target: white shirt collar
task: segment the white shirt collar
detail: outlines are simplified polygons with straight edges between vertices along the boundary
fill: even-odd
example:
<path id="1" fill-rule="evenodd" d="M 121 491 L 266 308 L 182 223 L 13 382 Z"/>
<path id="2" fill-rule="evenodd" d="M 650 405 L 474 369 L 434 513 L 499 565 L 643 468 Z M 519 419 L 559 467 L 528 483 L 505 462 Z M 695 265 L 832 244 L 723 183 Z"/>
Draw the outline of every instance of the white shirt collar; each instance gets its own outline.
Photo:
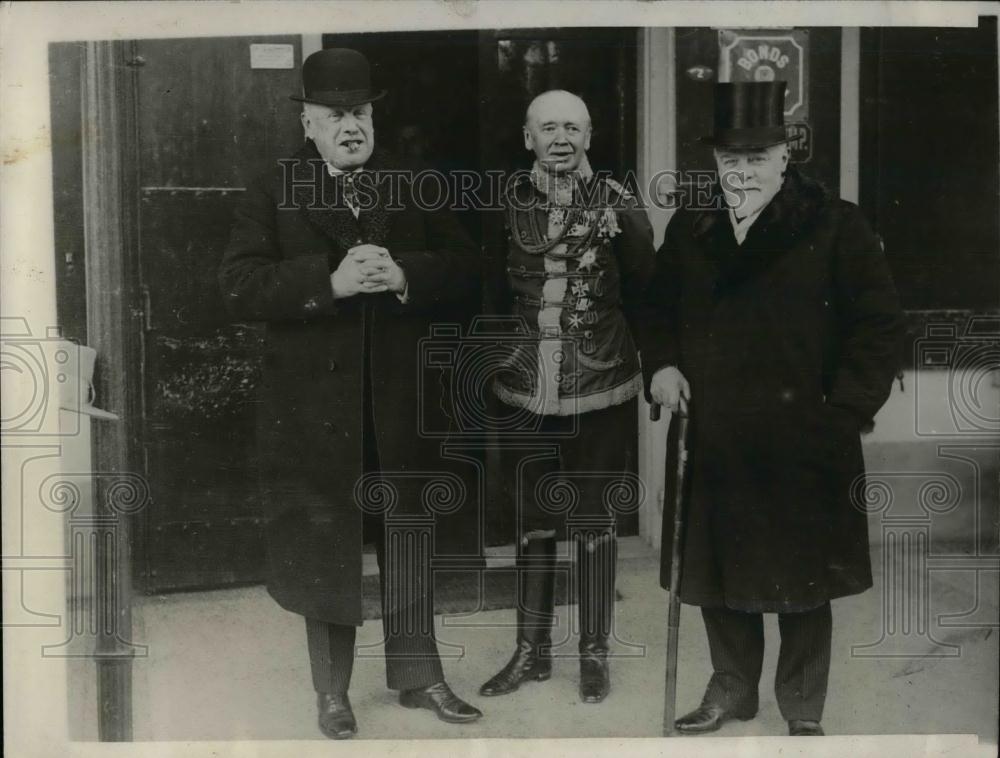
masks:
<path id="1" fill-rule="evenodd" d="M 328 172 L 331 177 L 347 173 L 349 173 L 345 171 L 334 166 L 330 162 L 325 162 Z M 357 173 L 361 172 L 364 168 L 363 164 L 362 166 L 352 169 L 350 173 Z"/>
<path id="2" fill-rule="evenodd" d="M 334 166 L 330 163 L 326 162 L 327 171 L 331 177 L 335 177 L 339 175 L 351 173 L 352 174 L 359 173 L 363 170 L 364 166 L 360 166 L 347 172 Z M 359 219 L 360 209 L 356 203 L 356 199 L 352 194 L 345 197 L 346 202 L 354 217 Z"/>
<path id="3" fill-rule="evenodd" d="M 762 206 L 753 213 L 738 221 L 731 207 L 727 210 L 737 243 L 742 245 L 750 228 L 759 216 L 764 206 Z"/>

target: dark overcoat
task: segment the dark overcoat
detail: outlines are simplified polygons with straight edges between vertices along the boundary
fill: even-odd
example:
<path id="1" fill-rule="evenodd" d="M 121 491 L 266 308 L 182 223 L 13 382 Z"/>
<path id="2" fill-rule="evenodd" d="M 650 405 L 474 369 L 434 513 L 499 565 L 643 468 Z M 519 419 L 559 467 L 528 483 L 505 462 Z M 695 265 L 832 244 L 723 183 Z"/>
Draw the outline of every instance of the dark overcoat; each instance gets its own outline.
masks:
<path id="1" fill-rule="evenodd" d="M 648 296 L 649 308 L 639 336 L 647 394 L 652 375 L 663 366 L 677 365 L 690 383 L 692 396 L 686 501 L 687 515 L 680 597 L 686 603 L 762 612 L 793 612 L 813 608 L 832 598 L 858 593 L 872 585 L 866 515 L 861 504 L 864 467 L 859 433 L 887 399 L 898 365 L 903 323 L 898 299 L 879 241 L 855 205 L 827 195 L 822 188 L 789 168 L 782 188 L 750 228 L 742 246 L 738 245 L 724 205 L 714 210 L 679 209 L 669 223 Z M 668 512 L 664 517 L 661 583 L 668 588 L 673 520 Z"/>
<path id="2" fill-rule="evenodd" d="M 363 367 L 363 341 L 367 329 L 371 356 L 370 389 L 380 465 L 396 493 L 393 515 L 423 512 L 421 493 L 429 482 L 421 472 L 441 470 L 438 446 L 421 440 L 418 391 L 427 383 L 420 379 L 419 340 L 428 336 L 432 321 L 450 322 L 478 299 L 480 257 L 474 244 L 450 210 L 418 210 L 402 166 L 377 148 L 366 165 L 366 180 L 358 183 L 359 219 L 344 205 L 342 188 L 328 174 L 311 140 L 295 157 L 251 184 L 236 213 L 234 228 L 218 274 L 222 293 L 235 319 L 266 322 L 266 341 L 258 413 L 261 482 L 271 517 L 266 533 L 268 549 L 267 588 L 285 609 L 328 622 L 359 625 L 362 620 L 362 504 L 374 509 L 384 504 L 377 494 L 363 497 L 355 490 L 363 471 Z M 334 301 L 330 278 L 349 248 L 362 242 L 384 246 L 406 272 L 409 298 L 404 305 L 394 294 L 360 295 Z M 423 405 L 434 409 L 449 400 L 444 397 Z M 434 380 L 428 391 L 446 392 Z"/>

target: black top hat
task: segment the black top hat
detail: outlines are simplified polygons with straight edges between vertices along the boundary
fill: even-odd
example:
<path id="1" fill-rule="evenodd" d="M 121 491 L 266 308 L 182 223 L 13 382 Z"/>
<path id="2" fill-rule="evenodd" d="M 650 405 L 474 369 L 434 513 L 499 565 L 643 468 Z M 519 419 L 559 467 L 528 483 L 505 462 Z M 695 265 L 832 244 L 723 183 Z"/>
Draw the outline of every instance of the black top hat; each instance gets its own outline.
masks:
<path id="1" fill-rule="evenodd" d="M 292 100 L 328 106 L 351 107 L 374 101 L 385 96 L 386 90 L 375 91 L 371 87 L 369 62 L 363 54 L 355 50 L 344 48 L 330 48 L 313 53 L 304 61 L 302 74 L 304 95 L 290 95 Z"/>
<path id="2" fill-rule="evenodd" d="M 786 81 L 771 81 L 767 82 L 748 82 L 716 83 L 714 93 L 714 134 L 702 138 L 702 142 L 720 148 L 751 149 L 767 147 L 785 142 L 788 138 L 784 122 L 784 103 L 786 87 Z"/>

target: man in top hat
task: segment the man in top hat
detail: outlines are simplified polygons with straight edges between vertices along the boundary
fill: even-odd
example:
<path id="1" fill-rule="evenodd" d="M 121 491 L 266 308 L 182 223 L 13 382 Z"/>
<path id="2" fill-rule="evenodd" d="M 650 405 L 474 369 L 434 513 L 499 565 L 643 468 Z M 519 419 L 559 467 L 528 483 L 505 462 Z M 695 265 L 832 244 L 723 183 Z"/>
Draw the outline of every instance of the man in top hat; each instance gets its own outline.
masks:
<path id="1" fill-rule="evenodd" d="M 675 722 L 680 733 L 713 732 L 729 719 L 750 719 L 756 714 L 764 644 L 762 613 L 777 613 L 781 639 L 775 686 L 778 705 L 792 735 L 820 735 L 831 653 L 831 599 L 863 592 L 872 585 L 866 517 L 861 490 L 864 468 L 859 435 L 887 399 L 898 363 L 902 320 L 897 296 L 879 241 L 855 205 L 832 196 L 791 166 L 783 117 L 785 82 L 716 84 L 713 148 L 720 181 L 711 207 L 682 207 L 671 219 L 658 254 L 640 346 L 650 400 L 673 409 L 689 401 L 691 417 L 680 598 L 701 607 L 714 669 L 700 707 Z M 672 545 L 673 519 L 664 517 L 663 545 Z M 663 556 L 660 583 L 669 587 L 669 556 Z"/>
<path id="2" fill-rule="evenodd" d="M 534 166 L 520 181 L 513 183 L 506 201 L 507 241 L 500 257 L 507 266 L 498 297 L 527 330 L 511 340 L 509 360 L 493 387 L 502 402 L 528 414 L 524 440 L 534 451 L 514 450 L 515 491 L 518 589 L 516 650 L 507 664 L 479 690 L 483 696 L 511 694 L 525 682 L 549 679 L 554 648 L 552 634 L 557 541 L 561 536 L 575 546 L 579 631 L 580 699 L 587 703 L 601 702 L 609 692 L 609 636 L 613 628 L 616 552 L 614 497 L 627 491 L 629 437 L 637 433 L 637 396 L 643 386 L 628 317 L 639 304 L 653 266 L 652 225 L 634 197 L 618 183 L 594 173 L 587 156 L 592 128 L 587 105 L 574 94 L 556 89 L 538 95 L 528 106 L 523 129 L 525 147 L 535 155 Z M 566 489 L 577 493 L 570 513 L 561 512 L 558 501 Z"/>
<path id="3" fill-rule="evenodd" d="M 283 608 L 304 616 L 313 685 L 318 694 L 320 729 L 331 738 L 351 737 L 357 728 L 347 693 L 354 661 L 356 627 L 362 623 L 362 543 L 375 541 L 380 572 L 387 683 L 407 708 L 427 707 L 447 722 L 475 721 L 482 713 L 454 695 L 445 682 L 434 636 L 429 556 L 419 550 L 391 549 L 407 542 L 405 534 L 386 543 L 395 519 L 424 515 L 418 480 L 404 472 L 440 470 L 441 462 L 418 435 L 418 341 L 437 317 L 452 320 L 460 299 L 476 295 L 479 281 L 479 259 L 474 244 L 448 210 L 423 211 L 414 204 L 410 184 L 387 172 L 407 168 L 374 144 L 373 104 L 387 93 L 371 88 L 368 60 L 355 50 L 329 49 L 312 54 L 304 64 L 301 119 L 307 141 L 294 156 L 247 188 L 218 274 L 222 293 L 235 318 L 267 322 L 258 435 L 265 493 L 274 516 L 267 529 L 267 589 Z"/>

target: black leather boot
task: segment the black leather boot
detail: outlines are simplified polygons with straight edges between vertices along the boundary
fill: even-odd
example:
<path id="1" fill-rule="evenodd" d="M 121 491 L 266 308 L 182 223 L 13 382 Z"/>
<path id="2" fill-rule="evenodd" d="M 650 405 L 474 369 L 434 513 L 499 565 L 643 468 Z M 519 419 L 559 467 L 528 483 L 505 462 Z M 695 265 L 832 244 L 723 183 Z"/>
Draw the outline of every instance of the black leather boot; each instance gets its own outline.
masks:
<path id="1" fill-rule="evenodd" d="M 517 559 L 518 605 L 516 613 L 517 625 L 517 648 L 512 657 L 502 670 L 481 686 L 479 693 L 484 696 L 496 696 L 514 692 L 525 681 L 545 681 L 551 677 L 551 631 L 554 620 L 554 595 L 556 552 L 556 541 L 554 537 L 531 538 L 522 546 Z"/>
<path id="2" fill-rule="evenodd" d="M 598 703 L 604 700 L 610 690 L 610 681 L 608 661 L 608 638 L 611 632 L 613 616 L 617 551 L 617 544 L 613 531 L 607 531 L 602 534 L 581 535 L 577 542 L 577 579 L 580 632 L 579 652 L 580 656 L 580 678 L 579 689 L 581 701 L 588 703 Z"/>

